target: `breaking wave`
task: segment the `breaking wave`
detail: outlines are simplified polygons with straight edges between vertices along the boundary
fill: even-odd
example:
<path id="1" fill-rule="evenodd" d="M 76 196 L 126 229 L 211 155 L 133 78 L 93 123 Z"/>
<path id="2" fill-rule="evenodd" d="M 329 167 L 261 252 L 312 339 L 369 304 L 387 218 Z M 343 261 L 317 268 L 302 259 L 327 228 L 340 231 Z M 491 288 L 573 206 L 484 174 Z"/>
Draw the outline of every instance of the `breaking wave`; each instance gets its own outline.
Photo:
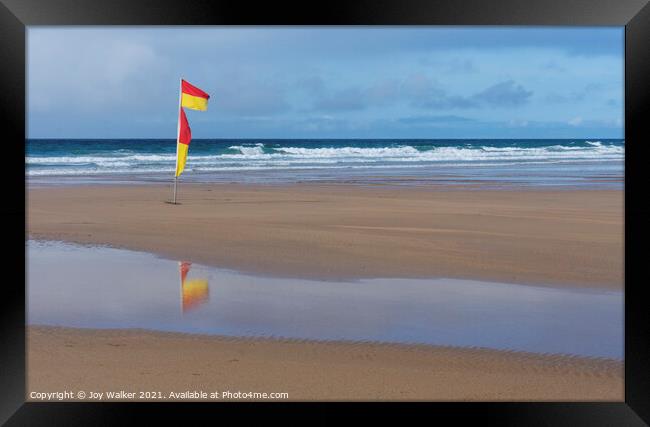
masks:
<path id="1" fill-rule="evenodd" d="M 444 143 L 433 141 L 406 142 L 362 141 L 311 142 L 287 140 L 280 142 L 248 142 L 236 144 L 211 143 L 204 141 L 193 142 L 186 169 L 200 171 L 215 171 L 316 168 L 407 167 L 423 167 L 429 165 L 450 166 L 482 166 L 525 163 L 553 163 L 619 161 L 624 159 L 625 149 L 623 141 L 550 141 L 533 143 L 526 141 L 517 142 L 507 141 L 493 142 L 457 140 Z M 134 143 L 127 148 L 115 148 L 115 141 L 109 147 L 102 147 L 101 142 L 94 141 L 93 149 L 72 144 L 66 151 L 66 144 L 58 142 L 56 146 L 40 147 L 38 143 L 29 144 L 26 160 L 28 175 L 68 175 L 136 173 L 165 173 L 173 170 L 175 166 L 175 154 L 169 143 Z"/>

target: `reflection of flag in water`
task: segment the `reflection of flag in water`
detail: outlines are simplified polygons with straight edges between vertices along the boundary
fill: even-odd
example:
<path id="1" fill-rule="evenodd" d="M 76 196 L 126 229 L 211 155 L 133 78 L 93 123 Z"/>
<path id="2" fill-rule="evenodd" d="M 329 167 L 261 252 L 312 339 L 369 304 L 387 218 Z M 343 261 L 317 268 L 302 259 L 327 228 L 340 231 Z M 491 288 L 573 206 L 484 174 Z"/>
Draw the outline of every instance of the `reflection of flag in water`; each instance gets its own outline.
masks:
<path id="1" fill-rule="evenodd" d="M 190 269 L 191 262 L 179 262 L 180 272 L 182 296 L 182 313 L 195 308 L 208 301 L 209 295 L 208 279 L 195 279 L 185 280 Z"/>

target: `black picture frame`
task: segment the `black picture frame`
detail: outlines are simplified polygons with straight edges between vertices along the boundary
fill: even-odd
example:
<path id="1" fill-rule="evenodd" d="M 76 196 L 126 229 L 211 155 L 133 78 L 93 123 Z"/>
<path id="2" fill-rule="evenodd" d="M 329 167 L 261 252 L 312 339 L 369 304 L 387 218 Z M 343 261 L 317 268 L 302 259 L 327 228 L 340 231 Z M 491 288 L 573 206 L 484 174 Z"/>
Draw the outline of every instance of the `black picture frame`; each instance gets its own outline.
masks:
<path id="1" fill-rule="evenodd" d="M 648 108 L 650 97 L 650 7 L 647 0 L 511 0 L 493 1 L 471 0 L 358 0 L 296 3 L 232 1 L 113 0 L 107 1 L 60 0 L 0 0 L 0 81 L 3 158 L 1 215 L 5 245 L 5 272 L 14 271 L 17 280 L 6 280 L 2 287 L 0 385 L 0 421 L 12 425 L 98 425 L 149 421 L 141 411 L 163 413 L 173 422 L 169 409 L 182 411 L 181 419 L 186 424 L 195 415 L 209 414 L 222 417 L 224 412 L 241 417 L 260 411 L 266 415 L 288 410 L 297 419 L 312 421 L 322 415 L 333 416 L 333 409 L 354 409 L 345 416 L 398 415 L 402 421 L 405 415 L 423 415 L 434 420 L 453 419 L 454 423 L 466 421 L 502 425 L 575 425 L 605 426 L 644 425 L 650 422 L 650 356 L 649 329 L 643 292 L 645 282 L 642 268 L 646 262 L 649 211 L 644 200 L 644 187 L 648 180 L 644 173 L 648 143 L 647 121 L 642 115 Z M 25 289 L 16 285 L 25 272 L 24 240 L 26 202 L 24 166 L 18 159 L 23 156 L 26 124 L 26 27 L 41 25 L 198 25 L 577 25 L 604 25 L 625 26 L 625 279 L 625 401 L 620 403 L 486 403 L 366 404 L 353 408 L 348 404 L 271 404 L 221 404 L 216 412 L 212 404 L 189 403 L 167 404 L 67 403 L 25 403 Z"/>

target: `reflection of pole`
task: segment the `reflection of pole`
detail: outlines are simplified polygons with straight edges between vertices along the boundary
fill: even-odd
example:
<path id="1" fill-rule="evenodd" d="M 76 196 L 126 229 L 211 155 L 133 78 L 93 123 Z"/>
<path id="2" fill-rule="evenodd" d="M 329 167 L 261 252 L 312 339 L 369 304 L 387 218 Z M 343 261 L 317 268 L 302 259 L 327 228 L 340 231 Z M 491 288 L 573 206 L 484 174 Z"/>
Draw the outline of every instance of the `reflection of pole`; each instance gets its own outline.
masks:
<path id="1" fill-rule="evenodd" d="M 181 317 L 183 314 L 183 262 L 179 260 L 180 285 L 180 300 L 179 298 L 180 305 L 179 305 Z"/>

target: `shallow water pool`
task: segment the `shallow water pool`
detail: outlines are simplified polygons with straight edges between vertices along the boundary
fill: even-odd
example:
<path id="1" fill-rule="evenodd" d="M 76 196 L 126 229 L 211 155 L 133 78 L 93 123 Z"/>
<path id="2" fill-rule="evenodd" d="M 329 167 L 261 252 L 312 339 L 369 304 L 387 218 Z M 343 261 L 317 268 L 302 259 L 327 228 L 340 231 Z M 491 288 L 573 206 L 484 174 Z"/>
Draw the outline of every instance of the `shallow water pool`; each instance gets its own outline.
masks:
<path id="1" fill-rule="evenodd" d="M 167 260 L 151 254 L 110 248 L 30 241 L 27 246 L 27 277 L 28 323 L 89 328 L 136 328 L 191 333 L 329 340 L 371 341 L 457 346 L 470 346 L 544 353 L 561 353 L 623 359 L 623 292 L 541 287 L 442 278 L 422 279 L 382 278 L 342 282 L 263 277 L 195 264 L 188 260 Z"/>

